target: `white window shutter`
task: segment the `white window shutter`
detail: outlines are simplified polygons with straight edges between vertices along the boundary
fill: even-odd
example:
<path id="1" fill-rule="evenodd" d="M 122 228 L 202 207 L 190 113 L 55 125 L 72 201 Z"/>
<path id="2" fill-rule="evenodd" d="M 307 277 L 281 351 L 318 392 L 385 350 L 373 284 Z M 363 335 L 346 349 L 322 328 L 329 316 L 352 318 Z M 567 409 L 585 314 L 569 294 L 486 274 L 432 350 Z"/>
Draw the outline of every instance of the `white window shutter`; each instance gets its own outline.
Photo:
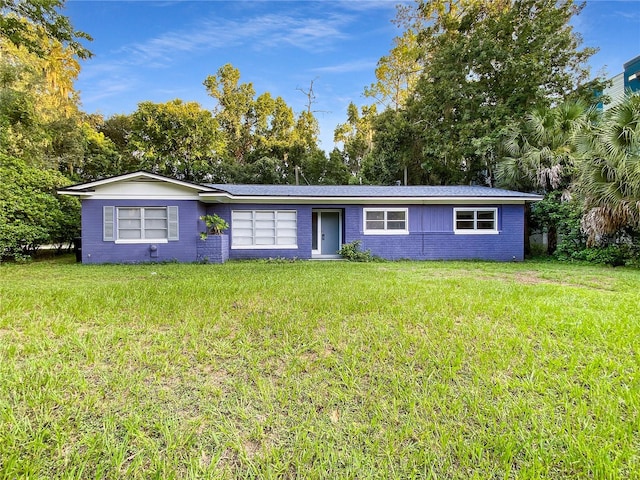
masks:
<path id="1" fill-rule="evenodd" d="M 103 241 L 115 241 L 115 206 L 103 206 Z"/>
<path id="2" fill-rule="evenodd" d="M 178 210 L 178 206 L 167 206 L 168 226 L 168 241 L 175 241 L 179 240 L 179 231 Z"/>

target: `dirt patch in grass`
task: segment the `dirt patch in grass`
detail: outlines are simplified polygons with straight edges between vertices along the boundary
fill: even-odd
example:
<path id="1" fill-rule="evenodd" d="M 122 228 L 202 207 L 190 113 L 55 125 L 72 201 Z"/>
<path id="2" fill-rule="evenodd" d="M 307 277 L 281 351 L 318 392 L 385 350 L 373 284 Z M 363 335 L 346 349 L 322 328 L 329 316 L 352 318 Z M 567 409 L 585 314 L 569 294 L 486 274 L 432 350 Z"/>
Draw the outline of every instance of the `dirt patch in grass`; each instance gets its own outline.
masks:
<path id="1" fill-rule="evenodd" d="M 430 274 L 430 278 L 444 278 L 442 279 L 455 278 L 459 279 L 462 276 L 477 280 L 494 281 L 498 280 L 503 281 L 509 281 L 524 285 L 551 285 L 588 288 L 597 290 L 610 291 L 615 290 L 612 280 L 609 278 L 602 278 L 593 276 L 575 277 L 568 277 L 565 279 L 555 279 L 542 276 L 541 272 L 535 271 L 519 271 L 512 273 L 502 272 L 494 274 L 486 272 L 480 272 L 468 270 L 459 270 L 454 272 L 441 271 L 436 275 Z"/>

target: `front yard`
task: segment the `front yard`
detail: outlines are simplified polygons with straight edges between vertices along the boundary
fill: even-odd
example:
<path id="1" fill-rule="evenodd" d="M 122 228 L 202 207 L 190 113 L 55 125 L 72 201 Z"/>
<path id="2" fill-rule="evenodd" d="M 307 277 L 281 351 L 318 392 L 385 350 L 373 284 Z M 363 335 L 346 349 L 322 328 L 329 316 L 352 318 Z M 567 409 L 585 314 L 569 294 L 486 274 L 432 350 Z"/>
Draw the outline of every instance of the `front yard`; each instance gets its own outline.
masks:
<path id="1" fill-rule="evenodd" d="M 640 478 L 640 271 L 538 262 L 516 264 L 415 262 L 357 264 L 342 262 L 231 262 L 221 265 L 80 266 L 68 258 L 23 265 L 0 265 L 0 478 L 479 478 Z"/>

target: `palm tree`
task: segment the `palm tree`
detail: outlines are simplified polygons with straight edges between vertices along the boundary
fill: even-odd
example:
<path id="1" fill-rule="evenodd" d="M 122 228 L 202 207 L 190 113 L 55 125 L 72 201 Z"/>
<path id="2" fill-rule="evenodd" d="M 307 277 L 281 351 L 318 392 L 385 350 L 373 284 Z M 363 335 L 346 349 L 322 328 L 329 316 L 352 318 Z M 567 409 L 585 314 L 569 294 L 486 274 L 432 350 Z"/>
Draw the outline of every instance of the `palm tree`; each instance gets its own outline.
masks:
<path id="1" fill-rule="evenodd" d="M 570 100 L 552 108 L 539 108 L 527 115 L 521 125 L 512 125 L 505 133 L 501 146 L 503 152 L 496 169 L 497 184 L 502 187 L 545 194 L 550 194 L 549 198 L 565 199 L 570 197 L 570 187 L 575 174 L 577 155 L 574 140 L 579 131 L 594 118 L 595 112 L 580 101 Z M 557 229 L 555 223 L 551 222 L 547 225 L 548 253 L 554 253 L 557 243 Z"/>
<path id="2" fill-rule="evenodd" d="M 587 211 L 582 222 L 583 229 L 588 236 L 589 245 L 595 243 L 601 236 L 613 233 L 625 227 L 640 228 L 640 94 L 628 94 L 622 103 L 608 110 L 600 123 L 578 136 L 577 141 L 578 150 L 583 158 L 579 165 L 578 191 L 583 195 Z"/>

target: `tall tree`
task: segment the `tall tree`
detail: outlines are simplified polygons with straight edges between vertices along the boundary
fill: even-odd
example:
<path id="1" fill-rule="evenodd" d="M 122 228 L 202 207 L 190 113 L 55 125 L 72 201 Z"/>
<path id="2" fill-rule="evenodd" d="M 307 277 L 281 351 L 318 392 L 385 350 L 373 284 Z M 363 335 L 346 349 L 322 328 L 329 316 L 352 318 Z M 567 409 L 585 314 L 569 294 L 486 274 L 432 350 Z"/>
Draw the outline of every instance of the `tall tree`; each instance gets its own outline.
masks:
<path id="1" fill-rule="evenodd" d="M 413 90 L 422 70 L 421 52 L 417 40 L 417 34 L 412 29 L 408 29 L 401 36 L 394 38 L 394 45 L 387 56 L 383 56 L 378 62 L 375 72 L 376 82 L 365 88 L 364 95 L 375 100 L 376 104 L 389 109 L 398 110 L 406 104 L 407 99 Z"/>
<path id="2" fill-rule="evenodd" d="M 553 108 L 539 108 L 526 115 L 524 123 L 510 125 L 506 130 L 501 146 L 503 154 L 499 159 L 496 171 L 498 186 L 525 191 L 534 191 L 545 195 L 545 201 L 533 206 L 535 219 L 539 228 L 547 232 L 547 253 L 553 254 L 558 243 L 558 233 L 567 219 L 562 213 L 574 212 L 562 205 L 571 199 L 570 189 L 575 179 L 576 167 L 579 157 L 575 145 L 575 140 L 580 131 L 595 120 L 595 110 L 586 106 L 581 100 L 568 100 Z"/>
<path id="3" fill-rule="evenodd" d="M 595 243 L 601 237 L 627 227 L 636 229 L 640 228 L 640 94 L 634 94 L 629 96 L 620 104 L 608 110 L 601 121 L 590 129 L 583 132 L 578 138 L 578 150 L 583 158 L 579 165 L 580 174 L 578 184 L 578 191 L 583 195 L 587 211 L 582 223 L 590 243 Z"/>
<path id="4" fill-rule="evenodd" d="M 40 57 L 7 41 L 0 41 L 0 96 L 4 99 L 0 115 L 0 124 L 5 124 L 0 141 L 0 149 L 7 154 L 24 159 L 30 164 L 47 168 L 58 168 L 71 174 L 82 161 L 82 136 L 80 130 L 80 115 L 78 107 L 78 97 L 73 87 L 80 68 L 72 50 L 53 40 L 42 39 L 44 51 L 48 52 L 45 58 Z"/>
<path id="5" fill-rule="evenodd" d="M 347 166 L 355 177 L 360 177 L 362 164 L 365 157 L 373 150 L 373 122 L 377 113 L 376 105 L 368 106 L 363 106 L 359 111 L 357 106 L 352 102 L 348 105 L 347 112 L 347 121 L 343 124 L 338 125 L 335 129 L 334 134 L 334 142 L 343 144 L 343 153 Z"/>
<path id="6" fill-rule="evenodd" d="M 59 12 L 65 5 L 65 0 L 0 0 L 0 40 L 4 39 L 19 47 L 23 47 L 31 53 L 35 54 L 42 58 L 46 58 L 49 53 L 45 46 L 48 41 L 60 44 L 71 51 L 80 58 L 88 58 L 93 54 L 82 45 L 81 40 L 92 40 L 88 34 L 74 29 L 69 19 Z"/>
<path id="7" fill-rule="evenodd" d="M 210 177 L 217 169 L 220 152 L 224 150 L 225 145 L 219 131 L 217 122 L 209 111 L 202 108 L 198 103 L 192 102 L 185 103 L 180 100 L 175 100 L 162 104 L 147 102 L 140 103 L 137 110 L 132 115 L 132 131 L 129 144 L 135 156 L 139 157 L 143 168 L 177 178 L 193 181 L 218 180 Z"/>
<path id="8" fill-rule="evenodd" d="M 535 108 L 549 105 L 574 89 L 585 79 L 588 73 L 585 63 L 594 50 L 580 48 L 580 39 L 573 31 L 569 22 L 581 9 L 571 0 L 557 2 L 545 0 L 512 0 L 462 1 L 426 0 L 417 3 L 416 15 L 421 16 L 426 26 L 419 34 L 419 41 L 427 55 L 423 72 L 407 110 L 408 120 L 413 126 L 415 141 L 423 152 L 425 168 L 450 172 L 442 178 L 442 183 L 464 183 L 475 182 L 493 184 L 495 163 L 499 141 L 498 132 L 513 120 L 520 118 Z"/>
<path id="9" fill-rule="evenodd" d="M 217 104 L 214 109 L 214 115 L 224 133 L 226 144 L 227 156 L 240 164 L 247 162 L 254 147 L 254 139 L 253 134 L 254 128 L 261 122 L 257 118 L 255 95 L 255 90 L 252 83 L 239 83 L 240 77 L 240 72 L 230 64 L 226 64 L 217 71 L 216 75 L 209 76 L 205 79 L 204 84 L 210 96 L 217 100 Z"/>

